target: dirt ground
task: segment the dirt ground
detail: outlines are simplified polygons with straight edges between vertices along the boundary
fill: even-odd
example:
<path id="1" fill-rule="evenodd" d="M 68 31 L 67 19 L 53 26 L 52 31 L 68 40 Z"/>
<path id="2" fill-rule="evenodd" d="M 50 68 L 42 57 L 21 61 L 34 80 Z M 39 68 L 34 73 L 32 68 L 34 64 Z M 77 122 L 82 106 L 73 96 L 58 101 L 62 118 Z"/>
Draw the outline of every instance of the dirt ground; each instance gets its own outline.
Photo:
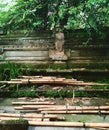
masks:
<path id="1" fill-rule="evenodd" d="M 24 102 L 29 101 L 33 102 L 36 101 L 51 101 L 55 103 L 56 104 L 64 105 L 81 106 L 96 106 L 109 105 L 109 99 L 99 98 L 94 98 L 96 97 L 90 98 L 73 98 L 75 99 L 69 98 L 60 99 L 58 98 L 43 98 L 45 97 L 35 98 L 22 97 L 20 98 L 0 98 L 0 113 L 17 113 L 21 114 L 22 112 L 24 115 L 25 111 L 22 111 L 16 110 L 13 108 L 20 105 L 12 105 L 12 102 L 15 101 L 26 101 Z M 65 117 L 66 121 L 81 122 L 105 122 L 103 123 L 109 122 L 109 117 L 107 114 L 106 116 L 97 114 L 97 115 L 90 114 L 90 116 L 87 114 L 63 114 L 61 115 L 60 113 L 59 117 L 60 115 Z M 36 111 L 27 111 L 30 113 L 36 113 Z"/>
<path id="2" fill-rule="evenodd" d="M 80 106 L 98 106 L 109 105 L 109 99 L 101 98 L 95 98 L 97 97 L 89 98 L 79 98 L 81 97 L 77 98 L 72 99 L 74 98 L 66 98 L 62 99 L 56 98 L 48 98 L 42 97 L 36 98 L 23 97 L 19 98 L 0 98 L 0 112 L 10 112 L 14 113 L 19 111 L 15 110 L 13 105 L 12 104 L 13 101 L 26 101 L 24 102 L 29 101 L 53 101 L 55 104 L 60 105 L 65 105 Z"/>

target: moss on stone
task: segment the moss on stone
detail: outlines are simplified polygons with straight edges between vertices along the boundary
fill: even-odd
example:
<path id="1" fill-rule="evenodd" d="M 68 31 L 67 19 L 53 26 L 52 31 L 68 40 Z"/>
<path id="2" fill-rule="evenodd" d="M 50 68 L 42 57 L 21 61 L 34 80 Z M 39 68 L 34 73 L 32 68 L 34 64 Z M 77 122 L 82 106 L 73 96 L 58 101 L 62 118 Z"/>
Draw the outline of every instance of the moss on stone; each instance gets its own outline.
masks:
<path id="1" fill-rule="evenodd" d="M 0 122 L 0 130 L 28 130 L 28 125 L 29 127 L 28 121 L 23 119 L 18 119 L 20 120 L 4 120 Z"/>
<path id="2" fill-rule="evenodd" d="M 18 119 L 20 120 L 4 120 L 0 122 L 0 124 L 28 124 L 28 121 L 23 119 Z"/>

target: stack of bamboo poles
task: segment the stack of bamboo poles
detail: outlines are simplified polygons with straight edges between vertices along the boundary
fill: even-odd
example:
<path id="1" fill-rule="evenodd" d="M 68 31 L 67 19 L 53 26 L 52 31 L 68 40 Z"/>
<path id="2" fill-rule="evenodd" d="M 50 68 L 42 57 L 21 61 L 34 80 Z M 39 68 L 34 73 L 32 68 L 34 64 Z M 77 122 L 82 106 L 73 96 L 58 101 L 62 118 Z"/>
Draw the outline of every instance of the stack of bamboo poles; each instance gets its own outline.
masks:
<path id="1" fill-rule="evenodd" d="M 61 105 L 52 104 L 46 105 L 47 104 L 43 105 L 39 104 L 40 105 L 32 105 L 32 103 L 28 102 L 25 103 L 21 102 L 12 102 L 13 105 L 19 104 L 17 105 L 23 105 L 19 107 L 15 107 L 15 109 L 20 110 L 35 110 L 45 115 L 52 114 L 109 114 L 109 106 L 77 106 Z M 105 130 L 109 129 L 109 123 L 94 123 L 78 122 L 72 122 L 58 121 L 60 122 L 54 121 L 49 121 L 43 122 L 45 121 L 41 122 L 32 120 L 28 122 L 30 123 L 29 124 L 33 126 L 43 126 L 60 127 L 76 127 L 93 128 L 98 129 Z M 62 120 L 62 119 L 63 118 L 64 121 L 65 118 L 64 117 L 58 117 L 59 118 Z"/>
<path id="2" fill-rule="evenodd" d="M 27 120 L 30 121 L 63 121 L 66 119 L 62 116 L 59 116 L 55 115 L 51 114 L 53 115 L 47 114 L 42 114 L 38 112 L 37 114 L 35 113 L 26 113 L 29 111 L 25 112 L 27 111 L 21 113 L 20 111 L 20 114 L 14 114 L 10 113 L 12 114 L 6 113 L 0 113 L 0 120 L 7 120 L 14 119 L 12 120 L 16 119 L 14 120 L 22 118 Z M 25 104 L 29 105 L 28 104 L 30 105 L 37 106 L 44 106 L 42 107 L 46 106 L 50 106 L 54 105 L 54 102 L 48 101 L 28 101 L 28 102 L 23 101 L 21 102 L 12 102 L 12 104 L 17 105 L 15 104 L 19 105 L 23 104 L 27 105 Z M 33 109 L 28 109 L 32 112 L 31 110 Z"/>
<path id="3" fill-rule="evenodd" d="M 46 105 L 42 105 L 39 103 L 39 105 L 35 105 L 35 104 L 34 102 L 32 106 L 32 102 L 12 102 L 12 104 L 19 104 L 21 105 L 22 103 L 22 106 L 18 107 L 15 107 L 16 110 L 26 110 L 24 111 L 29 110 L 36 110 L 38 112 L 46 114 L 109 114 L 109 106 L 78 106 L 62 105 L 55 105 L 51 103 L 52 104 L 47 105 L 45 104 L 47 103 L 43 103 Z"/>
<path id="4" fill-rule="evenodd" d="M 60 116 L 60 117 L 56 115 L 44 114 L 34 114 L 36 113 L 32 114 L 34 113 L 27 114 L 29 113 L 22 114 L 24 113 L 19 114 L 5 113 L 0 113 L 0 120 L 11 120 L 9 119 L 14 120 L 21 119 L 25 119 L 29 121 L 63 121 L 66 119 L 64 117 Z"/>
<path id="5" fill-rule="evenodd" d="M 51 76 L 43 76 L 45 77 L 41 76 L 21 76 L 20 78 L 16 79 L 12 79 L 9 81 L 0 81 L 0 83 L 13 84 L 54 84 L 69 85 L 84 86 L 91 86 L 95 85 L 98 86 L 96 85 L 101 86 L 105 86 L 109 85 L 109 84 L 98 83 L 88 82 L 88 83 L 81 81 L 79 81 L 75 79 L 70 79 L 62 78 L 58 78 Z"/>
<path id="6" fill-rule="evenodd" d="M 64 121 L 64 117 L 62 118 L 63 117 L 58 117 L 55 115 L 49 115 L 33 114 L 26 114 L 22 115 L 22 118 L 20 114 L 14 114 L 0 113 L 0 120 L 15 120 L 23 118 L 24 119 L 28 120 L 29 124 L 29 125 L 34 126 L 45 126 L 60 127 L 80 127 L 89 128 L 104 129 L 102 130 L 106 129 L 108 130 L 109 128 L 109 123 L 93 123 L 77 122 L 66 122 L 62 121 L 63 119 Z M 50 121 L 50 119 L 54 120 L 55 119 L 61 120 L 61 121 L 57 122 L 58 121 Z"/>
<path id="7" fill-rule="evenodd" d="M 109 114 L 109 106 L 77 106 L 61 105 L 57 105 L 53 103 L 55 102 L 44 101 L 40 102 L 42 101 L 36 102 L 37 101 L 29 102 L 25 102 L 21 101 L 23 102 L 12 102 L 13 105 L 22 105 L 19 107 L 15 107 L 15 109 L 20 110 L 35 110 L 39 113 L 22 113 L 18 114 L 0 113 L 0 120 L 8 120 L 12 119 L 14 120 L 19 119 L 23 119 L 21 118 L 28 120 L 29 124 L 29 125 L 36 126 L 43 126 L 66 127 L 81 127 L 88 128 L 105 129 L 109 129 L 109 123 L 94 123 L 76 122 L 65 122 L 65 118 L 63 116 L 57 115 L 53 115 L 56 114 L 100 114 L 98 113 L 105 114 Z"/>

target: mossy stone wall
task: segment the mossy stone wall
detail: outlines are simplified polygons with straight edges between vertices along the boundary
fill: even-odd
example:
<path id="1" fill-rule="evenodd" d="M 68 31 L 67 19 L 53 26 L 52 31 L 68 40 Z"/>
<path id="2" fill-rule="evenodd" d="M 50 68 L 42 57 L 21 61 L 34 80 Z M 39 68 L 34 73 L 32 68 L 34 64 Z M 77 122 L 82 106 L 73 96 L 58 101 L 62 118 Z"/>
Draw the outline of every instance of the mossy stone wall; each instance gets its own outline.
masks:
<path id="1" fill-rule="evenodd" d="M 88 36 L 87 34 L 82 31 L 78 32 L 72 33 L 65 33 L 65 43 L 64 47 L 65 53 L 68 57 L 68 60 L 64 61 L 63 60 L 61 61 L 52 60 L 50 57 L 49 51 L 55 49 L 54 44 L 54 38 L 52 34 L 51 33 L 41 32 L 34 33 L 26 37 L 22 34 L 14 33 L 14 35 L 12 34 L 5 36 L 1 36 L 0 39 L 0 62 L 1 64 L 5 62 L 6 63 L 7 61 L 12 62 L 24 64 L 33 64 L 39 66 L 39 68 L 46 68 L 61 69 L 78 68 L 78 67 L 82 68 L 86 67 L 91 68 L 99 68 L 97 67 L 107 68 L 109 64 L 109 47 L 107 38 L 107 36 L 105 40 L 101 40 L 96 38 L 95 41 L 93 40 L 88 43 L 87 44 Z"/>

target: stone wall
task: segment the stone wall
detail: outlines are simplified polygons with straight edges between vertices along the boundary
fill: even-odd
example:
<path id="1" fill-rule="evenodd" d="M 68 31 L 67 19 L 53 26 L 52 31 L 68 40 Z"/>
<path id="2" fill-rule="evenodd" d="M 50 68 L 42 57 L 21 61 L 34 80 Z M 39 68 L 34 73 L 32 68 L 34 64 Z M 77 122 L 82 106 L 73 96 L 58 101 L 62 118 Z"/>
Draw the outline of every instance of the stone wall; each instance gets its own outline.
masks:
<path id="1" fill-rule="evenodd" d="M 26 38 L 15 38 L 17 39 L 11 38 L 12 39 L 8 38 L 4 38 L 0 40 L 0 60 L 3 61 L 10 61 L 21 62 L 19 61 L 24 62 L 33 62 L 44 61 L 48 61 L 49 59 L 49 49 L 52 48 L 53 48 L 53 43 L 52 39 L 48 38 L 40 38 L 28 37 Z"/>
<path id="2" fill-rule="evenodd" d="M 30 37 L 6 38 L 6 37 L 0 39 L 0 62 L 9 61 L 25 63 L 42 63 L 42 62 L 46 63 L 53 62 L 57 62 L 56 60 L 52 60 L 50 57 L 50 50 L 54 50 L 55 49 L 54 44 L 54 39 L 50 37 Z M 108 44 L 104 45 L 90 45 L 74 44 L 77 42 L 73 41 L 67 39 L 69 38 L 65 39 L 65 45 L 64 47 L 65 53 L 68 57 L 68 60 L 64 61 L 63 60 L 61 61 L 73 64 L 88 63 L 86 64 L 93 63 L 104 63 L 108 64 L 109 62 L 109 48 Z"/>

